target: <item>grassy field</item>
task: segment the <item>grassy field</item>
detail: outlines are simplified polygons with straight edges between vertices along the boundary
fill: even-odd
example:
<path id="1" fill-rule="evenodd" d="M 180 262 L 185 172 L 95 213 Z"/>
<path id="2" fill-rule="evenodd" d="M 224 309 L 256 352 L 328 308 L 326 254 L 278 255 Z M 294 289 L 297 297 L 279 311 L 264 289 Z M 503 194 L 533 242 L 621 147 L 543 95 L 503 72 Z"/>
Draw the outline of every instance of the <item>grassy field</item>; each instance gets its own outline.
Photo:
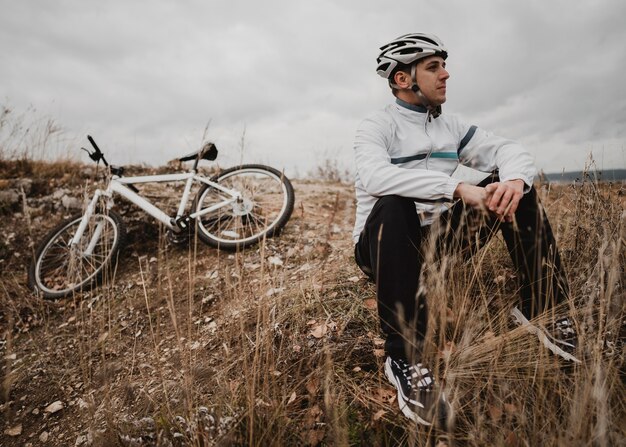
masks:
<path id="1" fill-rule="evenodd" d="M 47 445 L 144 446 L 271 445 L 444 445 L 428 428 L 411 426 L 399 412 L 394 391 L 382 373 L 383 351 L 376 313 L 375 290 L 354 265 L 350 236 L 354 215 L 353 186 L 322 180 L 295 180 L 296 207 L 282 235 L 243 253 L 220 252 L 193 241 L 186 247 L 168 246 L 161 227 L 129 205 L 118 203 L 129 231 L 114 280 L 91 292 L 56 301 L 43 301 L 26 288 L 26 271 L 36 245 L 67 213 L 55 191 L 80 200 L 94 185 L 94 169 L 78 164 L 33 162 L 25 159 L 0 162 L 2 189 L 19 188 L 19 203 L 2 208 L 2 234 L 0 240 L 0 361 L 2 376 L 0 395 L 0 446 Z M 626 444 L 626 416 L 624 351 L 626 186 L 586 182 L 573 185 L 538 186 L 560 246 L 572 288 L 571 307 L 582 339 L 584 360 L 581 366 L 568 365 L 549 355 L 523 329 L 511 329 L 507 314 L 516 297 L 515 275 L 502 240 L 494 238 L 478 259 L 467 262 L 454 258 L 436 263 L 425 274 L 432 322 L 427 359 L 448 391 L 455 410 L 454 427 L 444 440 L 447 445 L 561 446 L 584 445 L 614 446 Z M 31 178 L 19 187 L 16 179 Z"/>

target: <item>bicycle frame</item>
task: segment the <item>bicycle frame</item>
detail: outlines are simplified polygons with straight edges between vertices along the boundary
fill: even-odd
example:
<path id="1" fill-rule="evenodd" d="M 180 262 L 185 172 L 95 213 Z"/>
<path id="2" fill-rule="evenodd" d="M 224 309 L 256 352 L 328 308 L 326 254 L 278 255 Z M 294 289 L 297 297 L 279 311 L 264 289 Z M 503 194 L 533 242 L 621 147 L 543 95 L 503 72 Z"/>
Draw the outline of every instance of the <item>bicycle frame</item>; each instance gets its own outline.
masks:
<path id="1" fill-rule="evenodd" d="M 194 181 L 201 182 L 221 191 L 230 197 L 200 211 L 189 213 L 188 218 L 194 219 L 214 211 L 222 207 L 241 202 L 241 194 L 237 191 L 229 189 L 210 180 L 193 170 L 186 173 L 127 177 L 112 176 L 106 190 L 97 189 L 84 214 L 77 231 L 69 245 L 77 247 L 91 217 L 95 211 L 97 204 L 101 197 L 108 197 L 107 210 L 113 206 L 113 193 L 118 194 L 136 205 L 163 224 L 169 229 L 177 232 L 182 229 L 176 224 L 177 219 L 183 217 L 187 206 Z M 182 182 L 186 182 L 176 216 L 170 216 L 159 208 L 126 185 L 134 184 L 149 183 Z M 101 234 L 103 223 L 99 222 L 96 227 L 88 245 L 84 252 L 85 255 L 90 255 L 97 243 Z"/>

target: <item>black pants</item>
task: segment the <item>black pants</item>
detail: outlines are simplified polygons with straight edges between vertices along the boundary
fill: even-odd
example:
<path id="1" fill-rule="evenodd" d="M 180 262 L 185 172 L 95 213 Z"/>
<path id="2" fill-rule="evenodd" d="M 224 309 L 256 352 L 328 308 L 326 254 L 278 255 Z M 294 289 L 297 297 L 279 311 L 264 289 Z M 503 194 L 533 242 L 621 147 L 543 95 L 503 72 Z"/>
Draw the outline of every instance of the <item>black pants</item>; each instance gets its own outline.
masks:
<path id="1" fill-rule="evenodd" d="M 376 282 L 378 310 L 382 330 L 386 336 L 385 349 L 387 354 L 396 357 L 411 357 L 419 352 L 427 327 L 427 297 L 418 296 L 419 279 L 424 257 L 424 246 L 430 231 L 437 231 L 435 247 L 439 254 L 444 251 L 461 253 L 465 256 L 473 256 L 497 230 L 501 230 L 516 270 L 520 289 L 520 308 L 527 317 L 533 317 L 566 299 L 569 293 L 567 280 L 562 267 L 551 228 L 535 189 L 532 189 L 522 197 L 515 215 L 516 224 L 501 222 L 494 217 L 466 207 L 460 200 L 448 211 L 441 215 L 438 222 L 430 227 L 421 227 L 413 199 L 397 196 L 383 196 L 377 201 L 368 218 L 355 249 L 356 263 Z M 491 177 L 479 186 L 484 186 L 493 181 L 497 181 L 497 177 Z"/>

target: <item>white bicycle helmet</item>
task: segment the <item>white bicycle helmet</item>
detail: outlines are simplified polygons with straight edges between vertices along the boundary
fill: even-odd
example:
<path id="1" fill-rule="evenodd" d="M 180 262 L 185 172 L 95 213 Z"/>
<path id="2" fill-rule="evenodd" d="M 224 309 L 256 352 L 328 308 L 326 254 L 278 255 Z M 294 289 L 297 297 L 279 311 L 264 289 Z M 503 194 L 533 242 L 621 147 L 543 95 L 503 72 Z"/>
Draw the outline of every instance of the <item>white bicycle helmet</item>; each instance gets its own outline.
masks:
<path id="1" fill-rule="evenodd" d="M 400 36 L 384 46 L 380 47 L 381 52 L 377 59 L 377 73 L 384 78 L 389 79 L 395 68 L 400 64 L 409 65 L 421 59 L 434 55 L 440 55 L 445 60 L 447 57 L 447 51 L 442 41 L 436 36 L 432 34 L 416 33 L 411 33 Z"/>
<path id="2" fill-rule="evenodd" d="M 435 55 L 441 56 L 445 60 L 447 57 L 447 50 L 441 40 L 433 34 L 415 33 L 400 36 L 389 43 L 380 48 L 381 52 L 377 59 L 377 73 L 382 77 L 387 79 L 391 88 L 399 88 L 394 82 L 392 76 L 398 65 L 410 66 L 411 85 L 411 89 L 420 99 L 422 103 L 430 112 L 433 118 L 437 118 L 441 113 L 441 105 L 431 104 L 429 100 L 422 94 L 417 83 L 416 76 L 416 62 L 424 58 Z"/>

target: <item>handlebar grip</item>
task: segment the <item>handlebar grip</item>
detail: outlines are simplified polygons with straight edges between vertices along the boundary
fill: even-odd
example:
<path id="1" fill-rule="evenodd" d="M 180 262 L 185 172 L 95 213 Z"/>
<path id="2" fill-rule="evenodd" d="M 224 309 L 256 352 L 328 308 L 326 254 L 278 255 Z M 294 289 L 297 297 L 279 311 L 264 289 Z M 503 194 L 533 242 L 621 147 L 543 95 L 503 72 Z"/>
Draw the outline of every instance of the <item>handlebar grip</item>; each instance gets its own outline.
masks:
<path id="1" fill-rule="evenodd" d="M 101 153 L 101 151 L 95 142 L 93 138 L 89 135 L 87 137 L 91 144 L 93 146 L 97 153 Z"/>

